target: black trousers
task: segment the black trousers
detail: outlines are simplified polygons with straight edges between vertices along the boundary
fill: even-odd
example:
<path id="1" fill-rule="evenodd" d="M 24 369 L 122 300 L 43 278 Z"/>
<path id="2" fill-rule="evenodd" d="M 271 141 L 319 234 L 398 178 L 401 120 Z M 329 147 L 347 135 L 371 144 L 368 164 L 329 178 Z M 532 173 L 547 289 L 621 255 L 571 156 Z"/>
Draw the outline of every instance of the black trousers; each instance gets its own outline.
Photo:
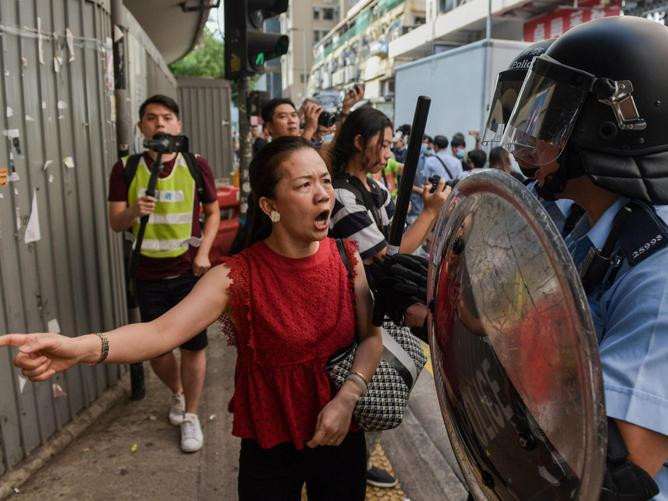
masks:
<path id="1" fill-rule="evenodd" d="M 170 279 L 150 281 L 135 280 L 136 294 L 142 322 L 149 322 L 159 317 L 177 304 L 188 295 L 199 279 L 189 272 L 181 276 Z M 191 351 L 199 351 L 205 349 L 208 344 L 207 331 L 206 329 L 184 343 L 179 347 Z"/>
<path id="2" fill-rule="evenodd" d="M 261 448 L 255 440 L 242 439 L 239 466 L 238 491 L 240 501 L 300 501 L 302 487 L 305 482 L 309 501 L 364 501 L 366 485 L 366 450 L 364 433 L 360 431 L 348 434 L 340 446 L 320 446 L 312 449 L 307 447 L 299 451 L 290 443 L 284 443 L 268 449 Z"/>

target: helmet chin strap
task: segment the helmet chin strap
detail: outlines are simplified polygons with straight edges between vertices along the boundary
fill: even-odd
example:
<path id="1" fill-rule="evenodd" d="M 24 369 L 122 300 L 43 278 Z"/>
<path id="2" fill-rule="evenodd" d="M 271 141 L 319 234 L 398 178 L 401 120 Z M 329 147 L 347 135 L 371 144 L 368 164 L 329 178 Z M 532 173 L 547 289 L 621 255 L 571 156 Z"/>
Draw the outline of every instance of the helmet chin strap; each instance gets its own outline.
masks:
<path id="1" fill-rule="evenodd" d="M 556 196 L 560 193 L 564 191 L 567 179 L 562 176 L 563 169 L 560 167 L 556 173 L 548 175 L 544 180 L 542 185 L 537 183 L 536 190 L 539 196 L 545 200 L 552 201 L 557 200 Z"/>
<path id="2" fill-rule="evenodd" d="M 569 142 L 564 151 L 557 159 L 559 166 L 558 171 L 545 177 L 542 187 L 539 183 L 536 187 L 537 194 L 546 200 L 553 201 L 557 199 L 556 196 L 564 191 L 568 180 L 585 175 L 585 172 L 580 157 L 578 148 L 573 142 Z"/>

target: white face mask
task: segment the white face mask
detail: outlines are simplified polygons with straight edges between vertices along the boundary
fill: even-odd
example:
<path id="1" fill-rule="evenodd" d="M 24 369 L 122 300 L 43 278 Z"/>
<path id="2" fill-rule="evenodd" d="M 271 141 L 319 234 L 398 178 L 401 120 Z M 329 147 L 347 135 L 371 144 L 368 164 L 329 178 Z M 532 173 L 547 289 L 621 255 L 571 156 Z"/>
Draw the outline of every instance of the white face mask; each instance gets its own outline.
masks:
<path id="1" fill-rule="evenodd" d="M 322 142 L 324 143 L 328 143 L 333 141 L 335 137 L 335 134 L 333 133 L 328 133 L 330 134 L 323 135 L 322 138 Z"/>

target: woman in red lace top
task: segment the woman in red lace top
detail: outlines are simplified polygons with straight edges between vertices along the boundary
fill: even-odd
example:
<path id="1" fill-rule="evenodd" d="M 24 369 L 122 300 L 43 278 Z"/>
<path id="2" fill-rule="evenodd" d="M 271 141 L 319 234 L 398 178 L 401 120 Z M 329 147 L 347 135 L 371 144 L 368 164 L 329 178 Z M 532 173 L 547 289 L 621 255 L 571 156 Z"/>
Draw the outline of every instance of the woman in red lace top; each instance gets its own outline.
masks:
<path id="1" fill-rule="evenodd" d="M 241 500 L 299 500 L 302 486 L 305 482 L 310 500 L 327 499 L 364 500 L 366 459 L 364 436 L 351 422 L 353 408 L 365 389 L 362 378 L 369 382 L 378 364 L 382 350 L 380 330 L 371 325 L 372 302 L 360 258 L 352 244 L 346 243 L 346 252 L 354 271 L 350 280 L 335 242 L 327 237 L 334 197 L 330 175 L 319 154 L 302 138 L 283 137 L 263 147 L 249 167 L 253 201 L 250 212 L 252 245 L 206 274 L 182 302 L 154 322 L 127 325 L 107 333 L 91 334 L 73 338 L 51 334 L 12 335 L 0 337 L 0 345 L 21 346 L 15 362 L 31 380 L 41 381 L 79 362 L 95 363 L 105 360 L 112 363 L 131 363 L 148 360 L 179 345 L 220 317 L 230 325 L 238 352 L 234 395 L 229 406 L 234 415 L 233 434 L 242 438 L 239 472 L 239 496 Z M 351 343 L 356 333 L 359 341 L 350 379 L 337 391 L 333 390 L 326 369 L 327 359 Z"/>

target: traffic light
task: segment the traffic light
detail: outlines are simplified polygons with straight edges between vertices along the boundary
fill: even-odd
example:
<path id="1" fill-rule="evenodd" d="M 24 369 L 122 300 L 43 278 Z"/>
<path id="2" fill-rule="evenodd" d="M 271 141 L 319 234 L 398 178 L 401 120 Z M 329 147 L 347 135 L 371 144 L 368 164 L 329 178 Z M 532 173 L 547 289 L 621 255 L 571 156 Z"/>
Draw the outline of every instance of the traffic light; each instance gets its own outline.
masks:
<path id="1" fill-rule="evenodd" d="M 289 46 L 289 37 L 278 33 L 264 33 L 263 28 L 264 20 L 279 15 L 287 10 L 289 0 L 225 0 L 224 8 L 225 24 L 225 74 L 227 79 L 232 80 L 245 76 L 250 76 L 262 71 L 266 61 L 286 54 Z"/>
<path id="2" fill-rule="evenodd" d="M 263 106 L 270 100 L 268 91 L 253 91 L 248 94 L 247 105 L 247 112 L 249 116 L 260 116 Z"/>

